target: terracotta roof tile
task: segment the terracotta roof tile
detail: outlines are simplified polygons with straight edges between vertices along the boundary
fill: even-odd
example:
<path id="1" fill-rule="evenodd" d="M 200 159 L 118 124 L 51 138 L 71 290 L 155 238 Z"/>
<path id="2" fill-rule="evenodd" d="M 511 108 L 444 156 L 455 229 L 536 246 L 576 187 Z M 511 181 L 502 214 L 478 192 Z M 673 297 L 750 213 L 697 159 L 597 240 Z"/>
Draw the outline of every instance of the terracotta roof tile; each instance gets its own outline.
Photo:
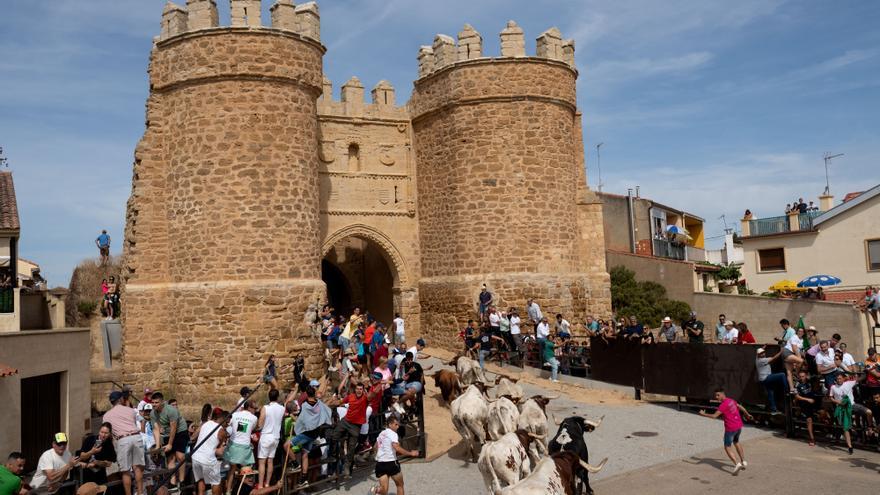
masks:
<path id="1" fill-rule="evenodd" d="M 20 230 L 20 225 L 15 192 L 12 174 L 12 172 L 0 172 L 0 229 L 7 230 Z"/>
<path id="2" fill-rule="evenodd" d="M 12 376 L 18 373 L 18 370 L 7 365 L 0 363 L 0 377 Z"/>

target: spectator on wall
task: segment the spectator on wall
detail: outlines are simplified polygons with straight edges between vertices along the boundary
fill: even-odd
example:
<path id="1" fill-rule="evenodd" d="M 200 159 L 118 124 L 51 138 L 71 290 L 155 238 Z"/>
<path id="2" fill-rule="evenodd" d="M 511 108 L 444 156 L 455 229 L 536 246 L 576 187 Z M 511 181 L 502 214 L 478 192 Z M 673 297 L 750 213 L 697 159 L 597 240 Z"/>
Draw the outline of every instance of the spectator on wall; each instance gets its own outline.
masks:
<path id="1" fill-rule="evenodd" d="M 102 230 L 101 234 L 95 239 L 95 243 L 99 250 L 100 258 L 100 266 L 106 266 L 109 261 L 111 239 L 106 230 Z"/>

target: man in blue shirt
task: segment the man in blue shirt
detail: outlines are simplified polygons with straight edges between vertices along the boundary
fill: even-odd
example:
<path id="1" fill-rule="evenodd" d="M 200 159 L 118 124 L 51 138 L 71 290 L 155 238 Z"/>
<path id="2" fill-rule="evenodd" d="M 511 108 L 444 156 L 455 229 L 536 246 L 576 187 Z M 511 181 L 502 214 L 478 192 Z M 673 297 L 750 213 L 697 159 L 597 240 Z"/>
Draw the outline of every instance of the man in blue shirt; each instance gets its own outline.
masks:
<path id="1" fill-rule="evenodd" d="M 97 237 L 95 241 L 96 245 L 99 249 L 101 261 L 102 266 L 106 265 L 109 260 L 110 243 L 111 241 L 110 236 L 108 235 L 106 230 L 102 230 L 102 233 Z"/>

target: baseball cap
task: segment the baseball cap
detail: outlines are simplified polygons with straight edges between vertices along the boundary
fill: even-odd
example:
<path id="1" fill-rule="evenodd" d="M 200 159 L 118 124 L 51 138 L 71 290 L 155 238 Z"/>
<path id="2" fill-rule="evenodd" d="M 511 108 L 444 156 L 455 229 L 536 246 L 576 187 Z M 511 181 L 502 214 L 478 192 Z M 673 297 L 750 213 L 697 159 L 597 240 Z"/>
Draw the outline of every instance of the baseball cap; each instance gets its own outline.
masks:
<path id="1" fill-rule="evenodd" d="M 730 320 L 726 320 L 724 324 L 724 326 L 734 326 L 734 322 Z"/>
<path id="2" fill-rule="evenodd" d="M 665 322 L 672 322 L 671 318 L 667 316 L 665 317 L 664 317 L 662 321 Z"/>
<path id="3" fill-rule="evenodd" d="M 760 355 L 765 353 L 765 349 L 763 347 L 759 347 L 756 352 Z"/>
<path id="4" fill-rule="evenodd" d="M 378 372 L 374 372 L 371 374 L 371 378 L 378 380 L 381 380 L 383 377 L 384 376 L 380 373 Z"/>
<path id="5" fill-rule="evenodd" d="M 68 443 L 68 438 L 65 432 L 59 432 L 55 434 L 53 439 L 56 444 Z"/>
<path id="6" fill-rule="evenodd" d="M 150 387 L 145 387 L 144 390 L 144 394 L 151 394 L 155 391 Z"/>
<path id="7" fill-rule="evenodd" d="M 119 400 L 123 397 L 123 393 L 120 391 L 112 391 L 109 395 L 109 400 L 111 403 L 115 402 Z"/>
<path id="8" fill-rule="evenodd" d="M 149 403 L 146 404 L 145 403 L 142 409 L 142 410 L 146 411 L 147 410 L 153 410 L 153 405 Z"/>
<path id="9" fill-rule="evenodd" d="M 320 382 L 317 380 L 314 379 L 309 382 L 309 386 L 314 387 L 318 387 L 320 386 Z"/>
<path id="10" fill-rule="evenodd" d="M 812 331 L 816 331 L 816 327 L 811 325 L 811 326 L 808 327 L 808 330 Z"/>
<path id="11" fill-rule="evenodd" d="M 421 346 L 425 347 L 426 345 L 426 344 L 425 340 L 420 338 L 421 339 L 418 339 L 416 343 Z"/>

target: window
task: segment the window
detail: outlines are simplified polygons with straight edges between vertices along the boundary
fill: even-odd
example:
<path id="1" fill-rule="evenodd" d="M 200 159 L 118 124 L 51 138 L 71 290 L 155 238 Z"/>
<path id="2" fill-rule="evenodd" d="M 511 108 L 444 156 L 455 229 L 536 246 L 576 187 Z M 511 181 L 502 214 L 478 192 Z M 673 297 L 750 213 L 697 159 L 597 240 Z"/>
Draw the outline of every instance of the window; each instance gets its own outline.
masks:
<path id="1" fill-rule="evenodd" d="M 766 271 L 785 271 L 785 257 L 783 248 L 775 248 L 771 249 L 758 250 L 759 266 L 759 271 L 763 272 Z"/>
<path id="2" fill-rule="evenodd" d="M 880 239 L 866 240 L 867 256 L 868 271 L 880 270 Z"/>
<path id="3" fill-rule="evenodd" d="M 355 172 L 360 171 L 359 147 L 356 143 L 349 144 L 348 153 L 348 163 L 350 172 Z"/>

